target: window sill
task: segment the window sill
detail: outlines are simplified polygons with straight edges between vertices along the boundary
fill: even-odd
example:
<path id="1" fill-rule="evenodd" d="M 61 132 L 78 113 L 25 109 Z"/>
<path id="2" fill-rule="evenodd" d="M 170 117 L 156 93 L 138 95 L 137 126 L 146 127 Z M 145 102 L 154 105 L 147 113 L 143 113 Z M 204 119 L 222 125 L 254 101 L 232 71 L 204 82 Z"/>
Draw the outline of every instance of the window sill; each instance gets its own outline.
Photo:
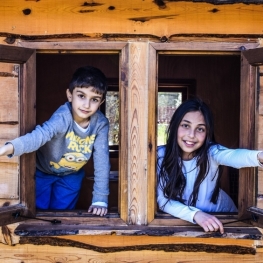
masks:
<path id="1" fill-rule="evenodd" d="M 200 227 L 163 227 L 131 226 L 92 226 L 84 224 L 75 225 L 71 224 L 51 225 L 37 223 L 36 225 L 31 222 L 21 223 L 15 230 L 14 233 L 19 236 L 19 244 L 46 245 L 64 247 L 78 247 L 84 249 L 105 253 L 119 252 L 124 251 L 136 251 L 149 250 L 153 251 L 162 250 L 168 252 L 201 252 L 220 253 L 243 254 L 256 254 L 256 248 L 262 246 L 262 234 L 255 228 L 248 227 L 240 228 L 236 228 L 226 227 L 226 232 L 223 236 L 218 233 L 204 233 Z"/>

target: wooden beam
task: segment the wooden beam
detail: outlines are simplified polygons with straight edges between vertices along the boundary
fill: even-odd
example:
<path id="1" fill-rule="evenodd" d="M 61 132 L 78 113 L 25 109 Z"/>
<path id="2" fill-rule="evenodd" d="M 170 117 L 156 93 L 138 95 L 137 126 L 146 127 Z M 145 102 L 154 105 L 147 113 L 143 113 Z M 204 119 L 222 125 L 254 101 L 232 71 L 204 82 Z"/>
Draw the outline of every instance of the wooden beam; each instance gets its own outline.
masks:
<path id="1" fill-rule="evenodd" d="M 65 0 L 62 2 L 55 2 L 51 0 L 39 1 L 31 1 L 10 0 L 8 1 L 2 1 L 0 11 L 0 32 L 5 33 L 9 33 L 31 35 L 52 35 L 67 34 L 69 38 L 71 34 L 97 34 L 98 38 L 101 34 L 110 34 L 115 32 L 129 34 L 149 34 L 161 37 L 180 33 L 189 34 L 203 34 L 207 33 L 216 34 L 247 34 L 251 35 L 256 34 L 262 35 L 262 26 L 263 21 L 262 10 L 262 5 L 249 1 L 249 5 L 238 3 L 229 4 L 229 1 L 224 1 L 222 5 L 192 1 L 143 1 L 139 0 L 127 1 L 115 0 L 114 3 L 110 0 L 106 0 L 97 5 L 89 5 L 89 2 L 77 2 L 70 0 Z"/>

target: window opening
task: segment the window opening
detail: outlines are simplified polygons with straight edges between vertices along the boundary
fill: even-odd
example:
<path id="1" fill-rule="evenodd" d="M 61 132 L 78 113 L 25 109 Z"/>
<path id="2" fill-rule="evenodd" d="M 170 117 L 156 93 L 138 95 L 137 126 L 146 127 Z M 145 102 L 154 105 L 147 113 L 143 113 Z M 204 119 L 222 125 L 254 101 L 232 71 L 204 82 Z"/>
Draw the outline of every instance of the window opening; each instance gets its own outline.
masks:
<path id="1" fill-rule="evenodd" d="M 169 92 L 176 92 L 176 87 L 180 87 L 179 82 L 177 86 L 175 81 L 180 79 L 187 80 L 190 76 L 193 84 L 186 88 L 186 92 L 182 94 L 182 102 L 188 98 L 196 96 L 201 98 L 208 103 L 213 113 L 215 122 L 216 140 L 221 144 L 230 148 L 239 148 L 239 115 L 240 109 L 239 100 L 235 99 L 240 97 L 240 55 L 183 55 L 177 55 L 160 54 L 158 58 L 158 69 L 159 83 L 170 83 L 165 88 L 165 93 L 169 96 Z M 164 134 L 168 127 L 171 118 L 176 107 L 180 106 L 179 99 L 177 105 L 172 105 L 173 98 L 168 99 L 167 102 L 161 102 L 161 96 L 164 96 L 161 85 L 158 85 L 158 92 L 157 127 L 157 146 L 165 144 L 166 139 Z M 239 171 L 233 168 L 229 169 L 225 166 L 221 182 L 221 187 L 233 200 L 237 206 L 238 201 L 238 175 Z M 156 218 L 162 217 L 172 219 L 170 215 L 160 212 L 157 204 Z M 171 77 L 175 78 L 172 81 Z M 228 131 L 225 130 L 228 126 Z M 223 104 L 220 102 L 224 100 Z M 162 103 L 166 104 L 164 107 Z"/>
<path id="2" fill-rule="evenodd" d="M 119 92 L 117 91 L 108 91 L 106 97 L 105 109 L 105 114 L 109 121 L 110 128 L 109 131 L 109 145 L 112 146 L 118 146 L 119 144 Z"/>
<path id="3" fill-rule="evenodd" d="M 157 146 L 163 145 L 166 144 L 166 132 L 173 114 L 177 108 L 182 102 L 182 93 L 180 92 L 158 92 L 158 108 L 157 129 Z"/>
<path id="4" fill-rule="evenodd" d="M 37 96 L 36 110 L 37 124 L 41 124 L 50 118 L 53 113 L 58 107 L 66 102 L 66 90 L 67 88 L 73 73 L 79 67 L 88 65 L 96 67 L 100 69 L 104 73 L 107 78 L 109 87 L 107 96 L 105 102 L 101 105 L 100 109 L 110 120 L 110 131 L 109 140 L 111 170 L 110 175 L 110 191 L 108 209 L 117 212 L 118 206 L 118 175 L 119 167 L 118 146 L 116 142 L 118 142 L 118 115 L 118 104 L 115 108 L 114 99 L 119 89 L 118 83 L 119 69 L 119 54 L 107 54 L 85 53 L 81 54 L 77 53 L 66 54 L 50 53 L 37 53 L 36 66 Z M 84 167 L 85 171 L 85 176 L 83 180 L 78 202 L 77 201 L 76 210 L 87 210 L 91 203 L 94 179 L 94 171 L 93 160 L 92 157 Z M 114 141 L 110 138 L 115 138 L 115 143 Z"/>

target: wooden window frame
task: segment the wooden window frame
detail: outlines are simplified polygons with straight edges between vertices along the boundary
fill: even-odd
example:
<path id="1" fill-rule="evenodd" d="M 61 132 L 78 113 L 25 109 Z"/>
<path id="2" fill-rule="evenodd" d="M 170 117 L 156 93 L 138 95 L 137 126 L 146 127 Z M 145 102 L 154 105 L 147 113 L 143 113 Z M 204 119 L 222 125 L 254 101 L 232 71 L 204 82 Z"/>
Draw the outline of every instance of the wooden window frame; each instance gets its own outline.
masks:
<path id="1" fill-rule="evenodd" d="M 259 100 L 257 92 L 259 83 L 258 82 L 259 73 L 258 66 L 263 64 L 263 48 L 258 48 L 245 51 L 241 53 L 242 68 L 241 69 L 241 107 L 242 111 L 247 113 L 245 116 L 241 114 L 239 119 L 243 121 L 243 128 L 240 132 L 240 137 L 243 139 L 240 141 L 241 147 L 248 147 L 254 149 L 256 142 L 256 136 L 255 131 L 258 126 L 257 125 L 256 120 L 258 116 L 258 106 Z M 242 185 L 241 186 L 242 196 L 239 196 L 239 202 L 242 206 L 239 212 L 239 216 L 241 217 L 251 212 L 254 217 L 254 221 L 252 221 L 252 225 L 263 228 L 263 209 L 257 208 L 256 205 L 256 201 L 257 191 L 256 187 L 258 178 L 256 169 L 242 169 L 243 171 L 241 181 Z M 247 203 L 243 203 L 243 200 L 246 200 L 245 197 L 247 198 Z M 244 187 L 245 184 L 249 187 Z"/>
<path id="2" fill-rule="evenodd" d="M 71 220 L 85 225 L 102 226 L 106 224 L 111 227 L 135 225 L 162 226 L 191 226 L 193 225 L 177 218 L 167 219 L 159 219 L 155 217 L 156 207 L 155 197 L 156 175 L 156 112 L 158 85 L 157 80 L 158 54 L 222 54 L 232 52 L 240 52 L 239 46 L 230 46 L 228 42 L 219 44 L 199 42 L 190 44 L 182 42 L 174 43 L 149 43 L 148 41 L 110 42 L 104 43 L 90 42 L 23 42 L 18 43 L 32 54 L 27 60 L 13 58 L 9 59 L 23 64 L 21 72 L 24 80 L 21 84 L 22 89 L 21 104 L 22 117 L 28 114 L 33 119 L 35 112 L 32 106 L 35 100 L 35 58 L 35 49 L 39 52 L 73 52 L 94 53 L 98 52 L 109 53 L 120 53 L 119 85 L 120 93 L 120 118 L 121 128 L 119 160 L 122 160 L 119 171 L 120 182 L 119 187 L 119 216 L 110 215 L 105 218 L 92 217 L 86 213 L 79 213 L 79 211 L 55 212 L 50 211 L 36 214 L 33 206 L 34 202 L 32 195 L 28 203 L 26 190 L 21 191 L 23 203 L 27 204 L 30 208 L 25 215 L 36 215 L 40 217 L 57 217 L 66 218 L 67 223 Z M 255 68 L 249 61 L 243 65 L 245 59 L 241 53 L 242 63 L 241 86 L 241 122 L 242 130 L 240 136 L 240 147 L 253 148 L 255 117 L 254 113 L 255 107 Z M 247 207 L 255 204 L 254 190 L 255 186 L 255 169 L 248 168 L 241 170 L 239 194 L 239 210 L 238 218 L 243 218 L 248 214 Z M 33 187 L 34 154 L 30 154 L 20 158 L 23 164 L 21 176 L 21 182 L 26 182 L 26 187 Z M 30 125 L 21 118 L 21 134 L 26 133 L 35 126 L 31 119 Z M 217 215 L 224 223 L 238 217 L 230 215 L 226 217 Z M 26 86 L 31 87 L 30 95 L 24 91 Z M 3 54 L 0 53 L 0 61 L 4 59 Z M 0 222 L 7 225 L 7 219 Z M 32 175 L 30 180 L 25 174 Z M 11 223 L 19 220 L 12 218 Z M 25 108 L 25 101 L 30 102 Z M 246 43 L 239 45 L 247 47 Z M 250 103 L 247 103 L 247 98 L 250 98 Z M 250 45 L 250 49 L 257 46 Z M 246 184 L 250 187 L 242 187 Z"/>
<path id="3" fill-rule="evenodd" d="M 249 51 L 240 51 L 239 47 L 234 48 L 227 45 L 227 43 L 222 43 L 215 45 L 208 43 L 207 44 L 196 42 L 198 43 L 188 46 L 184 43 L 168 43 L 165 46 L 159 43 L 152 44 L 158 54 L 173 55 L 177 54 L 198 55 L 224 55 L 237 52 L 240 53 L 241 60 L 240 101 L 240 128 L 240 143 L 239 148 L 255 149 L 255 110 L 257 83 L 256 66 L 263 63 L 263 49 L 255 51 L 256 46 L 247 46 L 247 47 L 253 49 Z M 243 168 L 239 170 L 239 183 L 238 206 L 238 214 L 232 213 L 213 213 L 220 219 L 222 223 L 227 223 L 234 220 L 241 220 L 247 218 L 251 218 L 251 220 L 246 220 L 246 222 L 252 225 L 262 227 L 263 223 L 263 211 L 259 211 L 259 209 L 255 207 L 256 168 Z M 180 219 L 175 218 L 167 214 L 163 216 L 157 215 L 154 220 L 148 225 L 160 225 L 165 226 L 180 225 L 188 225 L 188 223 Z M 232 224 L 231 226 L 239 226 L 238 221 L 236 224 Z M 255 215 L 257 219 L 255 223 Z M 244 47 L 246 49 L 246 44 Z"/>
<path id="4" fill-rule="evenodd" d="M 32 49 L 6 46 L 0 45 L 0 62 L 15 63 L 20 64 L 19 80 L 18 89 L 20 101 L 19 102 L 20 113 L 19 126 L 19 134 L 22 135 L 30 131 L 35 125 L 35 101 L 36 81 L 35 66 L 36 52 Z M 25 154 L 20 157 L 20 198 L 20 203 L 9 207 L 2 207 L 0 210 L 0 217 L 1 215 L 0 223 L 1 225 L 13 223 L 24 219 L 13 216 L 13 214 L 21 213 L 25 216 L 31 216 L 35 214 L 35 194 L 30 191 L 30 195 L 28 189 L 34 189 L 35 153 L 31 153 L 29 154 Z"/>

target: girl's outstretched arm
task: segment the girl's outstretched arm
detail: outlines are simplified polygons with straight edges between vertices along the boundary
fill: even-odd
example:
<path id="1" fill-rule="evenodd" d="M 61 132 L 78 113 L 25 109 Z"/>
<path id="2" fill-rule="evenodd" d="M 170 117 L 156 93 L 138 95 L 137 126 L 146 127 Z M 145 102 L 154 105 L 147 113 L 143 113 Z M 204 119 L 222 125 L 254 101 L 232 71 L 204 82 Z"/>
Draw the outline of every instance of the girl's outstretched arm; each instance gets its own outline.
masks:
<path id="1" fill-rule="evenodd" d="M 201 211 L 197 211 L 199 212 L 196 212 L 194 218 L 195 222 L 203 228 L 205 232 L 216 231 L 218 231 L 219 230 L 222 235 L 224 232 L 223 224 L 214 216 Z"/>

